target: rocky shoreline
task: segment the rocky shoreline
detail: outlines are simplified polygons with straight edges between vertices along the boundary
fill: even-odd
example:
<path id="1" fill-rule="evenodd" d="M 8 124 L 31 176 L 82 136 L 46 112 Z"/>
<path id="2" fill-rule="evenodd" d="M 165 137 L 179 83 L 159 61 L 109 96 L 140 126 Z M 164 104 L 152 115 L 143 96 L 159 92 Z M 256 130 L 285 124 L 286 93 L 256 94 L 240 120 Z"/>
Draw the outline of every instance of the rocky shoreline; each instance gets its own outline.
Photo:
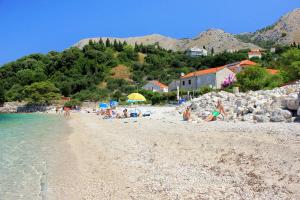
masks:
<path id="1" fill-rule="evenodd" d="M 28 102 L 7 102 L 1 107 L 0 108 L 0 113 L 25 113 L 42 112 L 47 112 L 55 109 L 55 106 L 39 105 L 31 105 L 26 103 Z"/>
<path id="2" fill-rule="evenodd" d="M 296 82 L 296 83 L 271 90 L 251 91 L 244 93 L 229 93 L 224 91 L 208 93 L 192 100 L 179 108 L 181 112 L 186 106 L 190 105 L 195 119 L 200 121 L 204 119 L 213 111 L 218 100 L 221 100 L 228 115 L 225 117 L 220 115 L 220 118 L 228 121 L 271 122 L 294 122 L 300 117 L 300 109 L 299 105 L 300 101 L 300 81 Z"/>

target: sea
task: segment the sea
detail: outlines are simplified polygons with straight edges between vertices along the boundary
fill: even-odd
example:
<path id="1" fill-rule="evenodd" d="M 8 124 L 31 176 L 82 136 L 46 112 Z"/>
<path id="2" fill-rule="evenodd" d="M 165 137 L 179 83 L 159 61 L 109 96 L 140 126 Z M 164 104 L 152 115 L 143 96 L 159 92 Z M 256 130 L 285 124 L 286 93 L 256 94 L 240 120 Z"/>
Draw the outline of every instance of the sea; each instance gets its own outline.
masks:
<path id="1" fill-rule="evenodd" d="M 43 114 L 0 114 L 0 200 L 17 200 L 22 199 L 26 200 L 47 199 L 47 195 L 49 187 L 49 174 L 54 175 L 54 171 L 60 163 L 59 162 L 59 157 L 65 150 L 65 141 L 68 134 L 68 128 L 65 120 L 62 116 Z"/>

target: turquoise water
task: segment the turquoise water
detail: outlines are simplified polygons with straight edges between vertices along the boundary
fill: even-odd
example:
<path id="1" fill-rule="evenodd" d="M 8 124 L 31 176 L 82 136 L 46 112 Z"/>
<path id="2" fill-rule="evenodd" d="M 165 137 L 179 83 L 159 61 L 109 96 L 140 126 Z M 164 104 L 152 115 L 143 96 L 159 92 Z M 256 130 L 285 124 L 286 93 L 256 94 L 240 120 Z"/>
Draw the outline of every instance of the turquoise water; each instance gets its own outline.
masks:
<path id="1" fill-rule="evenodd" d="M 61 151 L 59 146 L 64 137 L 66 137 L 66 127 L 64 119 L 60 116 L 39 114 L 0 114 L 0 200 L 9 200 L 24 199 L 29 200 L 42 199 L 46 199 L 47 189 L 47 178 L 49 171 L 55 166 L 56 158 Z"/>

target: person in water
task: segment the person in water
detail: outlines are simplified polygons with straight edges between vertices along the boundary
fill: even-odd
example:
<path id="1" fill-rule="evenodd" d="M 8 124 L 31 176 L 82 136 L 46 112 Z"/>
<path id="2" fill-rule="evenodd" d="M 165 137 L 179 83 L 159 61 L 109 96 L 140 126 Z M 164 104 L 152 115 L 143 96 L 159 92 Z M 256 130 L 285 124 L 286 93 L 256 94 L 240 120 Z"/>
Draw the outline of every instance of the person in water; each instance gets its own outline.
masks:
<path id="1" fill-rule="evenodd" d="M 224 106 L 222 104 L 221 100 L 218 100 L 217 103 L 216 107 L 215 105 L 216 109 L 212 112 L 212 114 L 208 116 L 208 117 L 204 120 L 208 122 L 216 120 L 217 118 L 220 114 L 224 116 L 228 115 L 225 113 Z"/>
<path id="2" fill-rule="evenodd" d="M 183 120 L 186 121 L 190 121 L 191 119 L 191 108 L 189 105 L 183 113 Z"/>

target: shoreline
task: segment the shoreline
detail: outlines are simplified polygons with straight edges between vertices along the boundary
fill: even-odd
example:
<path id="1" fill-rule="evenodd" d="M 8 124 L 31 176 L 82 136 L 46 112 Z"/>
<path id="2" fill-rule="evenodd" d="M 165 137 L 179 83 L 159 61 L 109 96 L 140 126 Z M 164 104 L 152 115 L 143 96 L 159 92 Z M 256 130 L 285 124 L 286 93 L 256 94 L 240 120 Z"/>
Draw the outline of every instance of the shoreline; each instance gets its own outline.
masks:
<path id="1" fill-rule="evenodd" d="M 240 198 L 242 193 L 246 199 L 258 198 L 262 199 L 277 198 L 299 198 L 300 194 L 297 189 L 300 185 L 300 162 L 299 158 L 300 152 L 300 127 L 293 123 L 259 123 L 235 122 L 189 123 L 181 121 L 179 117 L 169 112 L 171 108 L 160 108 L 149 118 L 104 120 L 92 113 L 73 113 L 67 123 L 72 129 L 67 141 L 75 157 L 78 170 L 75 178 L 81 183 L 72 189 L 66 187 L 64 194 L 76 193 L 73 199 L 165 199 L 188 198 L 192 199 L 203 198 L 220 198 L 225 196 L 233 198 Z"/>

